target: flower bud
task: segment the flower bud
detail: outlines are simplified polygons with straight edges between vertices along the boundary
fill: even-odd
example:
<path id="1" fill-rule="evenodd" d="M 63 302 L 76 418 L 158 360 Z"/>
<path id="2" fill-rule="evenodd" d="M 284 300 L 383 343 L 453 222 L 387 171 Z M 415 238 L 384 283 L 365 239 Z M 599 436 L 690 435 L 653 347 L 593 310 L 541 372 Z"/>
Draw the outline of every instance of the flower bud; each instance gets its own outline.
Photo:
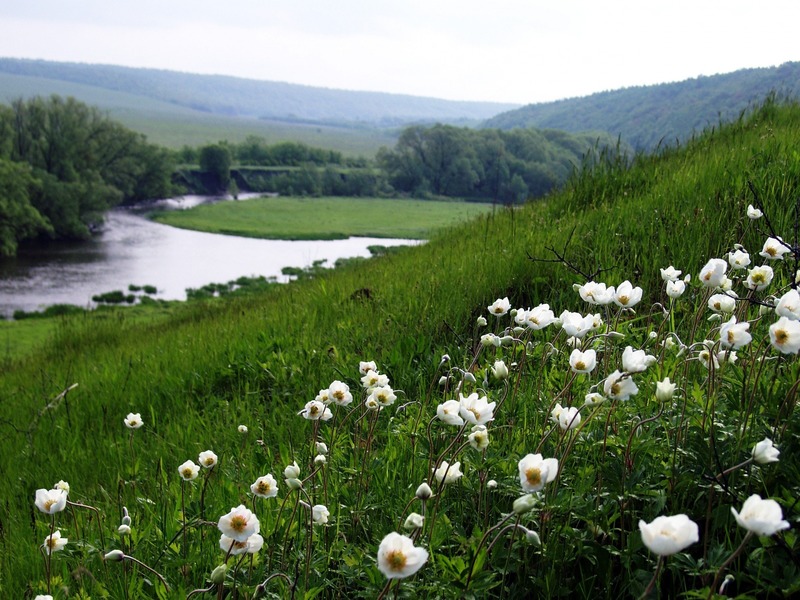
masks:
<path id="1" fill-rule="evenodd" d="M 105 554 L 104 560 L 114 562 L 119 562 L 124 560 L 125 556 L 123 552 L 119 549 L 115 549 Z"/>
<path id="2" fill-rule="evenodd" d="M 508 368 L 502 359 L 494 362 L 492 369 L 492 373 L 495 378 L 502 380 L 508 378 L 509 374 Z"/>
<path id="3" fill-rule="evenodd" d="M 239 425 L 238 427 L 238 431 L 239 433 L 246 434 L 248 431 L 248 429 L 246 425 Z"/>
<path id="4" fill-rule="evenodd" d="M 223 563 L 217 566 L 212 572 L 210 576 L 210 582 L 213 584 L 222 584 L 225 580 L 226 575 L 227 571 L 227 565 Z"/>
<path id="5" fill-rule="evenodd" d="M 465 372 L 463 378 L 466 381 L 470 383 L 475 383 L 476 379 L 473 374 L 469 372 Z"/>
<path id="6" fill-rule="evenodd" d="M 285 480 L 287 487 L 292 490 L 297 490 L 302 488 L 302 481 L 296 478 L 290 478 Z"/>
<path id="7" fill-rule="evenodd" d="M 410 530 L 414 529 L 418 529 L 423 527 L 424 517 L 416 512 L 411 512 L 408 516 L 405 521 L 403 527 Z"/>
<path id="8" fill-rule="evenodd" d="M 484 316 L 479 316 L 476 321 L 476 323 L 477 325 L 482 327 L 487 325 L 487 321 Z"/>
<path id="9" fill-rule="evenodd" d="M 448 376 L 444 375 L 442 376 L 441 376 L 438 382 L 439 387 L 440 386 L 445 386 L 448 380 Z"/>
<path id="10" fill-rule="evenodd" d="M 672 400 L 676 388 L 676 384 L 672 383 L 667 376 L 663 381 L 657 382 L 655 396 L 660 402 L 664 402 Z"/>
<path id="11" fill-rule="evenodd" d="M 131 532 L 131 528 L 130 526 L 123 523 L 119 526 L 117 531 L 119 535 L 124 536 L 129 535 Z"/>
<path id="12" fill-rule="evenodd" d="M 294 479 L 299 478 L 300 474 L 300 469 L 296 462 L 291 463 L 293 464 L 287 466 L 284 471 L 284 477 L 287 479 Z"/>
<path id="13" fill-rule="evenodd" d="M 429 485 L 425 481 L 416 489 L 415 496 L 419 499 L 424 501 L 429 499 L 432 495 L 432 490 Z"/>
<path id="14" fill-rule="evenodd" d="M 328 448 L 325 442 L 316 442 L 316 450 L 318 454 L 324 455 L 328 454 Z"/>
<path id="15" fill-rule="evenodd" d="M 532 494 L 527 494 L 516 499 L 513 504 L 513 510 L 515 514 L 520 515 L 528 512 L 533 509 L 537 502 L 536 497 Z"/>
<path id="16" fill-rule="evenodd" d="M 314 463 L 317 465 L 321 465 L 325 464 L 327 459 L 326 458 L 323 454 L 318 454 L 314 459 Z"/>
<path id="17" fill-rule="evenodd" d="M 497 481 L 493 479 L 492 479 L 488 481 L 487 480 L 486 487 L 489 489 L 493 489 L 497 487 L 498 485 Z"/>
<path id="18" fill-rule="evenodd" d="M 541 542 L 540 538 L 537 532 L 530 530 L 526 528 L 525 533 L 526 541 L 533 545 L 540 546 Z"/>

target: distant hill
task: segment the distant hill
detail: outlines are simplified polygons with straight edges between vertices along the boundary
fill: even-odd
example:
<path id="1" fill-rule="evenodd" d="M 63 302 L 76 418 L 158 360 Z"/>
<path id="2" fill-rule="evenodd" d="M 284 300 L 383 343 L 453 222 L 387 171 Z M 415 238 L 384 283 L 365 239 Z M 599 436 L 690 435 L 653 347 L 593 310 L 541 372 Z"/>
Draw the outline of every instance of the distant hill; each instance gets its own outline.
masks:
<path id="1" fill-rule="evenodd" d="M 519 106 L 508 103 L 453 101 L 407 95 L 322 88 L 280 82 L 262 81 L 218 75 L 201 75 L 173 71 L 90 64 L 7 58 L 0 58 L 0 73 L 47 80 L 54 93 L 61 93 L 61 85 L 76 84 L 99 90 L 118 92 L 136 98 L 216 115 L 329 124 L 347 124 L 392 127 L 415 122 L 440 122 L 453 123 L 483 120 Z M 3 89 L 3 96 L 13 95 L 14 90 Z"/>
<path id="2" fill-rule="evenodd" d="M 787 62 L 778 67 L 739 70 L 731 73 L 695 78 L 676 83 L 632 87 L 552 102 L 528 105 L 496 116 L 484 122 L 483 127 L 504 129 L 525 128 L 551 128 L 574 132 L 603 129 L 638 149 L 651 150 L 659 144 L 674 144 L 677 140 L 682 141 L 711 125 L 737 118 L 741 112 L 759 103 L 773 91 L 780 97 L 797 97 L 800 93 L 800 62 Z"/>

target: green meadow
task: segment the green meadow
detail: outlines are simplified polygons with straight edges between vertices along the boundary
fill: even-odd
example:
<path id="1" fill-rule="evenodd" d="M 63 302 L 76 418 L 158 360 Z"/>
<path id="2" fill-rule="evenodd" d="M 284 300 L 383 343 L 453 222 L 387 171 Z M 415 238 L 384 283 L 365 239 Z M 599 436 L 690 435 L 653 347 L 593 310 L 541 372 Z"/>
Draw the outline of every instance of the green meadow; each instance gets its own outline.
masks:
<path id="1" fill-rule="evenodd" d="M 308 198 L 290 197 L 266 197 L 255 199 L 202 205 L 188 210 L 163 212 L 153 216 L 155 220 L 173 226 L 209 232 L 272 239 L 343 239 L 351 236 L 393 238 L 425 239 L 438 230 L 495 210 L 491 204 L 461 202 L 335 197 Z"/>
<path id="2" fill-rule="evenodd" d="M 797 330 L 791 319 L 779 320 L 774 303 L 790 292 L 797 268 L 796 205 L 800 190 L 800 106 L 768 103 L 751 116 L 653 156 L 602 160 L 579 171 L 562 192 L 515 210 L 491 210 L 432 234 L 428 243 L 252 295 L 181 304 L 164 319 L 141 322 L 123 311 L 61 319 L 46 344 L 20 360 L 7 359 L 0 377 L 0 471 L 2 475 L 0 592 L 4 597 L 105 598 L 455 598 L 790 597 L 800 592 L 797 530 L 800 502 Z M 624 290 L 626 280 L 643 291 L 599 306 L 583 300 L 576 288 L 594 280 Z M 660 270 L 672 265 L 691 277 L 680 295 L 669 297 Z M 792 240 L 782 261 L 759 256 L 768 237 Z M 708 299 L 728 288 L 738 294 L 730 313 L 713 312 Z M 750 269 L 735 270 L 725 259 L 738 245 L 749 252 Z M 593 368 L 570 361 L 575 350 L 597 356 Z M 360 373 L 361 361 L 372 361 L 381 375 Z M 764 210 L 759 221 L 746 216 L 750 204 Z M 69 483 L 68 499 L 53 489 L 61 480 Z M 576 317 L 588 330 L 566 330 Z M 769 439 L 781 454 L 760 451 Z M 376 220 L 364 209 L 360 221 Z"/>

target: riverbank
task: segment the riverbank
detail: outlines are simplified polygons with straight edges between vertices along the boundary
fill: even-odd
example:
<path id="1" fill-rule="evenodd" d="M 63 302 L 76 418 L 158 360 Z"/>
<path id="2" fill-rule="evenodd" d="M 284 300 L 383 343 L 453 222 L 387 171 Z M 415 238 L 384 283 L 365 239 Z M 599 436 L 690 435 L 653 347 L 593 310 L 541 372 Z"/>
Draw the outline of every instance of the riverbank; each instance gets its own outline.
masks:
<path id="1" fill-rule="evenodd" d="M 494 205 L 482 203 L 373 198 L 335 197 L 308 198 L 298 197 L 264 197 L 247 200 L 206 204 L 179 211 L 159 211 L 150 215 L 155 221 L 176 227 L 207 232 L 266 239 L 299 240 L 328 240 L 355 237 L 426 239 L 436 231 L 468 220 L 491 211 Z"/>

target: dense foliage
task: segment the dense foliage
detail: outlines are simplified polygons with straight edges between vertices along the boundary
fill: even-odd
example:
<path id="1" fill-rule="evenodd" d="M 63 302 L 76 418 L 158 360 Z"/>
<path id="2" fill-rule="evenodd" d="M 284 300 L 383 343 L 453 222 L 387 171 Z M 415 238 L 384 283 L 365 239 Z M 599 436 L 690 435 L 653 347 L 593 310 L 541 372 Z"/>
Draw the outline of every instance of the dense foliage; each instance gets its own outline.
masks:
<path id="1" fill-rule="evenodd" d="M 652 150 L 660 144 L 673 145 L 710 126 L 736 119 L 742 111 L 752 109 L 770 94 L 797 97 L 800 92 L 800 62 L 787 62 L 778 67 L 739 70 L 733 73 L 699 77 L 680 82 L 634 87 L 602 92 L 583 97 L 530 105 L 497 115 L 483 123 L 488 128 L 512 129 L 529 127 L 558 129 L 573 132 L 589 130 L 603 130 L 614 136 L 621 136 L 622 140 L 637 149 Z"/>
<path id="2" fill-rule="evenodd" d="M 568 134 L 561 131 L 524 129 L 506 132 L 497 130 L 476 130 L 445 125 L 436 125 L 431 127 L 413 126 L 404 129 L 394 149 L 381 151 L 378 160 L 394 190 L 421 196 L 432 194 L 443 196 L 476 198 L 511 204 L 520 203 L 530 197 L 541 197 L 566 180 L 591 152 L 615 147 L 615 141 L 604 134 Z"/>
<path id="3" fill-rule="evenodd" d="M 798 392 L 797 325 L 779 335 L 774 298 L 788 295 L 798 264 L 795 203 L 800 193 L 800 106 L 767 106 L 747 118 L 656 157 L 638 156 L 631 166 L 611 158 L 574 178 L 564 192 L 519 209 L 497 212 L 442 234 L 422 246 L 238 300 L 201 302 L 150 324 L 132 322 L 120 313 L 65 319 L 53 344 L 22 362 L 8 361 L 0 379 L 1 472 L 4 479 L 0 558 L 0 592 L 12 598 L 52 592 L 57 598 L 184 598 L 194 589 L 242 598 L 307 597 L 463 597 L 638 598 L 651 583 L 661 597 L 715 598 L 719 591 L 745 598 L 790 597 L 798 593 Z M 437 406 L 459 399 L 459 392 L 496 401 L 485 447 L 477 430 L 449 425 L 437 416 Z M 503 297 L 518 315 L 547 302 L 553 311 L 589 311 L 591 331 L 576 344 L 558 324 L 537 330 L 505 313 Z M 593 278 L 623 290 L 626 279 L 644 291 L 631 311 L 615 303 L 593 306 L 574 290 Z M 370 360 L 387 376 L 398 397 L 380 411 L 370 411 L 358 362 Z M 679 529 L 666 550 L 642 534 L 657 517 L 682 515 L 698 525 L 699 540 Z M 243 531 L 253 532 L 248 507 L 259 518 L 264 545 L 246 543 L 241 556 L 230 556 L 220 535 L 239 513 Z M 730 266 L 731 254 L 748 249 L 754 266 L 771 265 L 775 277 L 762 291 L 747 286 L 753 274 Z M 33 505 L 38 490 L 61 499 L 53 484 L 69 481 L 67 510 L 47 515 Z M 692 277 L 680 297 L 668 296 L 659 270 L 673 265 Z M 342 389 L 334 380 L 349 384 L 354 402 L 330 405 L 331 419 L 312 401 Z M 721 315 L 709 300 L 716 284 L 737 291 L 733 314 Z M 407 531 L 424 555 L 403 545 L 378 556 L 388 533 Z M 596 351 L 596 366 L 581 374 L 570 360 L 573 349 Z M 730 282 L 698 276 L 711 257 L 724 261 Z M 774 234 L 789 240 L 783 260 L 758 252 Z M 47 557 L 41 544 L 56 529 L 69 541 Z M 763 518 L 745 509 L 756 494 L 773 501 Z M 425 515 L 415 533 L 402 528 L 411 510 Z M 384 577 L 408 566 L 419 570 L 397 584 Z M 627 345 L 645 352 L 639 368 L 626 360 Z M 415 490 L 425 480 L 436 494 L 424 504 Z M 739 348 L 724 347 L 746 330 L 753 339 Z M 746 216 L 750 202 L 764 210 L 760 221 Z M 527 454 L 540 454 L 552 461 L 535 467 Z M 472 404 L 467 416 L 486 415 L 486 407 Z M 781 454 L 760 450 L 768 437 Z M 574 416 L 562 420 L 557 404 Z M 676 387 L 664 392 L 667 376 Z"/>
<path id="4" fill-rule="evenodd" d="M 0 106 L 0 191 L 0 224 L 0 254 L 13 255 L 20 241 L 42 235 L 59 238 L 82 239 L 89 236 L 92 228 L 102 221 L 103 211 L 114 205 L 167 196 L 171 190 L 170 177 L 173 166 L 167 152 L 145 142 L 143 137 L 106 118 L 97 110 L 70 98 L 53 97 L 14 101 L 9 108 Z"/>

